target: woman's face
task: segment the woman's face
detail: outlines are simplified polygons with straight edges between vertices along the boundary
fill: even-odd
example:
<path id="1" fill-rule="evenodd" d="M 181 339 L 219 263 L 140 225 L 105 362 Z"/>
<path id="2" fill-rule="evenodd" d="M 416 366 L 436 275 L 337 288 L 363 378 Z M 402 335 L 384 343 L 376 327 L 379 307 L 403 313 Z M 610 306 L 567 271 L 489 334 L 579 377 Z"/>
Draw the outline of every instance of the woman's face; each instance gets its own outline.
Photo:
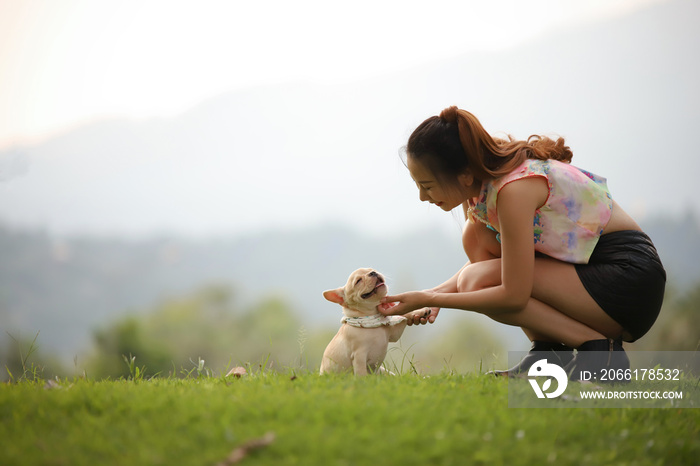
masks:
<path id="1" fill-rule="evenodd" d="M 454 209 L 466 201 L 469 197 L 469 191 L 468 186 L 464 186 L 466 180 L 464 175 L 460 175 L 459 179 L 459 183 L 452 186 L 445 186 L 439 182 L 430 169 L 429 169 L 422 163 L 416 160 L 409 154 L 407 158 L 407 167 L 411 175 L 419 190 L 419 199 L 424 202 L 429 202 L 439 207 L 446 212 Z M 473 184 L 469 181 L 469 185 Z"/>

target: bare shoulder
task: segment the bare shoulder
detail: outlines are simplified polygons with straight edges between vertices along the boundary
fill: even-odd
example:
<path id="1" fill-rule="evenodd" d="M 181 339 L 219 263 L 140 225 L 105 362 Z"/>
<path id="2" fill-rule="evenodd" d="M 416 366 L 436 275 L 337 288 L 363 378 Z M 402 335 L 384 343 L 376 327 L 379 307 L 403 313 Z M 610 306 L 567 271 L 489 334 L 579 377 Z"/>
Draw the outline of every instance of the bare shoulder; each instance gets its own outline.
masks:
<path id="1" fill-rule="evenodd" d="M 504 185 L 500 190 L 498 196 L 499 211 L 507 205 L 513 205 L 518 208 L 529 207 L 536 209 L 542 207 L 547 201 L 549 194 L 549 189 L 545 177 L 535 176 L 512 181 Z"/>

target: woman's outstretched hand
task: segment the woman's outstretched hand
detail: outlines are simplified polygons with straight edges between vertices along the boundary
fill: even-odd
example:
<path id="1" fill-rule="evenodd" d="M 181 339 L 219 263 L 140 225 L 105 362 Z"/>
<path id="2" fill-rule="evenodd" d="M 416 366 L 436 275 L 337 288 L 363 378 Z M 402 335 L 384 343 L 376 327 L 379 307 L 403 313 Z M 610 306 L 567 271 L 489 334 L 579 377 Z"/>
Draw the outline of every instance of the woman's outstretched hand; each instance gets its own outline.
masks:
<path id="1" fill-rule="evenodd" d="M 383 298 L 378 310 L 385 315 L 401 315 L 407 318 L 407 325 L 433 323 L 438 315 L 440 308 L 434 307 L 426 307 L 424 303 L 426 302 L 426 292 L 419 292 L 408 292 L 393 296 L 387 296 Z M 425 312 L 411 312 L 425 307 Z"/>

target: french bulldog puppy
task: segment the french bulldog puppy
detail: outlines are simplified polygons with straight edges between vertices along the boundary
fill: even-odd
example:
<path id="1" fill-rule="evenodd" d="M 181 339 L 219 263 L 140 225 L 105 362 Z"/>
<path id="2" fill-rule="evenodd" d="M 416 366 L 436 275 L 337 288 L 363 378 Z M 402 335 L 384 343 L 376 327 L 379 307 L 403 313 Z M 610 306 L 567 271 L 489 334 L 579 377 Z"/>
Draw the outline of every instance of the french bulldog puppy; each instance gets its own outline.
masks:
<path id="1" fill-rule="evenodd" d="M 405 316 L 385 316 L 378 311 L 381 299 L 387 295 L 387 287 L 383 276 L 371 268 L 361 268 L 352 273 L 344 287 L 326 291 L 322 294 L 327 300 L 342 306 L 344 316 L 341 327 L 324 351 L 319 373 L 338 372 L 353 370 L 354 374 L 360 376 L 385 371 L 382 365 L 386 355 L 389 342 L 395 342 L 399 340 L 407 324 Z M 426 317 L 430 314 L 430 310 L 423 309 L 411 312 Z"/>

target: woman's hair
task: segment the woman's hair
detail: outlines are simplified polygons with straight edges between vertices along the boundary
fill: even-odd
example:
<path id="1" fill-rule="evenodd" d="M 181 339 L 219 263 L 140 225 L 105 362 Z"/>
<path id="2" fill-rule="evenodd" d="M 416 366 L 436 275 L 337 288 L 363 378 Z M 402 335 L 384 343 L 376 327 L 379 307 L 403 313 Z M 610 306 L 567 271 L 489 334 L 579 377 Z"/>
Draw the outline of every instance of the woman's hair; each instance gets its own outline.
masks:
<path id="1" fill-rule="evenodd" d="M 409 138 L 406 148 L 407 155 L 422 162 L 440 180 L 450 182 L 469 168 L 475 178 L 481 181 L 497 178 L 510 172 L 528 158 L 544 160 L 551 159 L 569 163 L 573 155 L 563 138 L 551 139 L 544 136 L 533 135 L 523 142 L 508 136 L 508 140 L 494 138 L 489 135 L 475 116 L 467 111 L 452 106 L 442 111 L 440 115 L 429 118 L 416 128 Z"/>

